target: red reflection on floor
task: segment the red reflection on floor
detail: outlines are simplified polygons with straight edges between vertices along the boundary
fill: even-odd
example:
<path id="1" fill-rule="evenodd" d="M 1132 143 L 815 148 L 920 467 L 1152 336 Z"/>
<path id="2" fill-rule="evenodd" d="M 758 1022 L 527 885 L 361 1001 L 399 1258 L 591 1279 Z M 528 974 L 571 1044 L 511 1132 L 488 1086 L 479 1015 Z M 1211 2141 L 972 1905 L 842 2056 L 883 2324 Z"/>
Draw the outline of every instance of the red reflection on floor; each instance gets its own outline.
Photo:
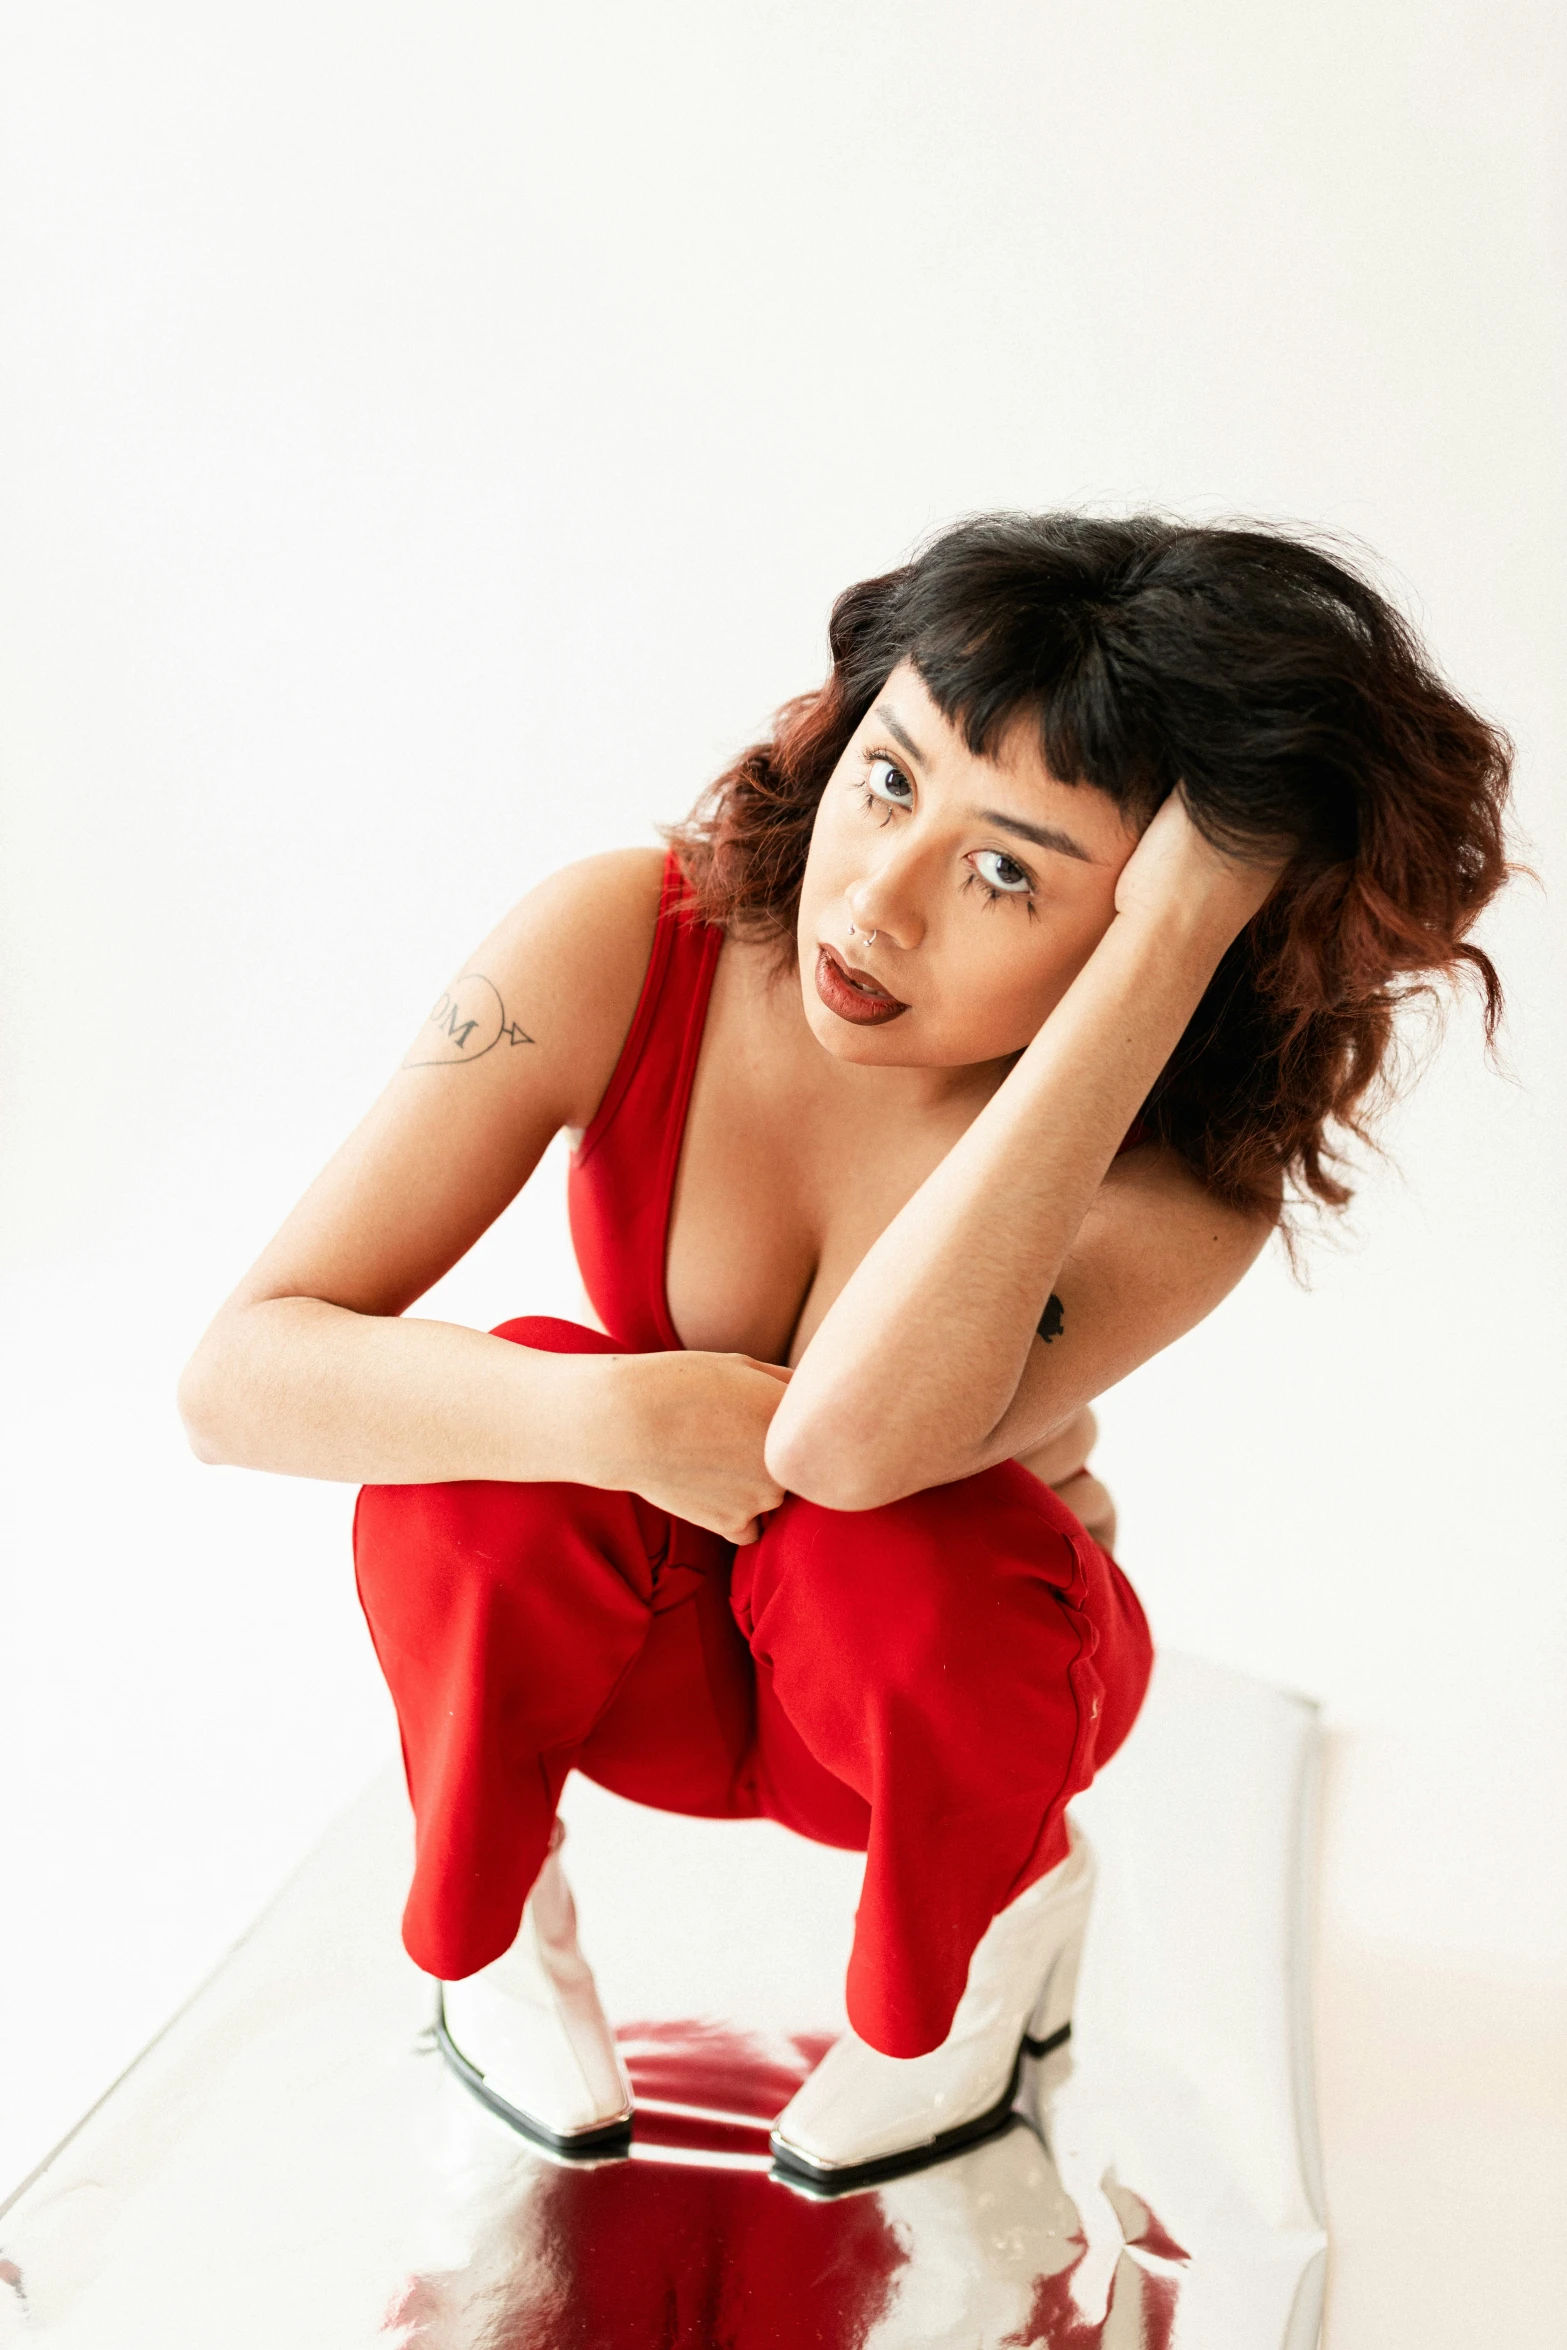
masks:
<path id="1" fill-rule="evenodd" d="M 1188 2265 L 1191 2257 L 1188 2251 L 1173 2239 L 1154 2215 L 1150 2213 L 1148 2223 L 1142 2230 L 1127 2239 L 1130 2245 L 1155 2257 L 1181 2265 Z"/>
<path id="2" fill-rule="evenodd" d="M 656 2106 L 644 2105 L 638 2107 L 635 2128 L 636 2152 L 650 2155 L 659 2149 L 680 2149 L 696 2155 L 744 2157 L 757 2169 L 767 2169 L 771 2161 L 768 2125 L 723 2121 L 706 2114 L 692 2115 L 670 2112 Z"/>
<path id="3" fill-rule="evenodd" d="M 1144 2198 L 1121 2182 L 1112 2168 L 1106 2172 L 1101 2182 L 1102 2189 L 1115 2212 L 1127 2245 L 1160 2260 L 1183 2266 L 1190 2264 L 1190 2253 L 1172 2237 Z"/>
<path id="4" fill-rule="evenodd" d="M 1100 2319 L 1084 2314 L 1072 2291 L 1073 2277 L 1086 2256 L 1088 2245 L 1079 2239 L 1083 2246 L 1066 2268 L 1036 2278 L 1031 2310 L 1023 2328 L 1003 2338 L 1010 2350 L 1101 2350 L 1112 2339 L 1138 2342 L 1141 2350 L 1171 2350 L 1179 2281 L 1153 2274 L 1123 2253 L 1113 2273 L 1106 2311 Z M 1129 2317 L 1137 2330 L 1128 2332 Z"/>
<path id="5" fill-rule="evenodd" d="M 873 2194 L 814 2204 L 759 2173 L 633 2162 L 578 2172 L 555 2170 L 541 2183 L 534 2210 L 548 2269 L 523 2305 L 514 2304 L 491 2338 L 497 2350 L 707 2350 L 859 2350 L 891 2302 L 896 2274 L 908 2258 Z"/>
<path id="6" fill-rule="evenodd" d="M 1143 2336 L 1144 2350 L 1168 2350 L 1173 2339 L 1178 2290 L 1177 2280 L 1143 2271 L 1141 2279 Z"/>
<path id="7" fill-rule="evenodd" d="M 658 2100 L 700 2107 L 769 2126 L 832 2044 L 832 2034 L 799 2033 L 766 2044 L 730 2028 L 698 2021 L 635 2022 L 618 2028 L 617 2036 L 638 2100 Z"/>
<path id="8" fill-rule="evenodd" d="M 824 2203 L 807 2199 L 766 2175 L 767 2128 L 831 2041 L 807 2034 L 768 2044 L 711 2025 L 658 2023 L 628 2027 L 619 2037 L 638 2096 L 636 2159 L 577 2166 L 539 2160 L 526 2192 L 475 2249 L 465 2273 L 413 2279 L 386 2321 L 409 2350 L 455 2350 L 477 2338 L 469 2329 L 482 2309 L 485 2350 L 859 2350 L 891 2302 L 907 2253 L 873 2192 Z M 663 2147 L 685 2158 L 660 2160 Z"/>

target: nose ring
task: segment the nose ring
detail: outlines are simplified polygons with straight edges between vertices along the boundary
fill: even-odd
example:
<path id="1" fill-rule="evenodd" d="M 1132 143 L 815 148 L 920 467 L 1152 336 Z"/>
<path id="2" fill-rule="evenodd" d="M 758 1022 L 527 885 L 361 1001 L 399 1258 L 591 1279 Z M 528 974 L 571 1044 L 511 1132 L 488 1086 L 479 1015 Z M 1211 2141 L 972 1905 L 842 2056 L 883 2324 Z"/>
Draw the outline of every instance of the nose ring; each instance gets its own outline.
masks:
<path id="1" fill-rule="evenodd" d="M 868 945 L 873 945 L 880 932 L 874 931 L 867 933 L 861 931 L 857 932 L 855 925 L 851 921 L 849 925 L 850 935 L 861 935 Z"/>

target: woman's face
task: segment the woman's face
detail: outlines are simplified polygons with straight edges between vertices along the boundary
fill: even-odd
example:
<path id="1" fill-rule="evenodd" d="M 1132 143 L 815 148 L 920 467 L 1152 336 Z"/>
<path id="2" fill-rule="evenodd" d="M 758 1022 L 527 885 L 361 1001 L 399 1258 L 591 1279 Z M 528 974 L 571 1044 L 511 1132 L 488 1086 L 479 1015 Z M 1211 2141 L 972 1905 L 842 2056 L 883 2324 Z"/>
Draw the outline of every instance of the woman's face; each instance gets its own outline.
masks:
<path id="1" fill-rule="evenodd" d="M 890 1066 L 960 1067 L 994 1061 L 1026 1047 L 1110 925 L 1117 879 L 1138 835 L 1109 797 L 1089 785 L 1064 785 L 1048 774 L 1032 720 L 1015 726 L 995 759 L 977 758 L 939 710 L 907 660 L 895 668 L 834 769 L 818 808 L 803 885 L 797 938 L 805 1015 L 817 1039 L 841 1060 Z"/>

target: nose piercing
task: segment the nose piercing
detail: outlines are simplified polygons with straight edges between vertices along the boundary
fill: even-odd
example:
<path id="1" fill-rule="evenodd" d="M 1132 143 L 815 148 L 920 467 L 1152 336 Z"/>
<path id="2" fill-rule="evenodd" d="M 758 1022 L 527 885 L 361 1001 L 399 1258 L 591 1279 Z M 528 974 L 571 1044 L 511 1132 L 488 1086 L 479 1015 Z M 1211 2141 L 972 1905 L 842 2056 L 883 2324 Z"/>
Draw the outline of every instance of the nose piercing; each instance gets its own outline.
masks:
<path id="1" fill-rule="evenodd" d="M 861 935 L 868 945 L 873 945 L 879 933 L 878 931 L 864 932 L 857 932 L 855 925 L 851 922 L 849 926 L 850 935 Z"/>

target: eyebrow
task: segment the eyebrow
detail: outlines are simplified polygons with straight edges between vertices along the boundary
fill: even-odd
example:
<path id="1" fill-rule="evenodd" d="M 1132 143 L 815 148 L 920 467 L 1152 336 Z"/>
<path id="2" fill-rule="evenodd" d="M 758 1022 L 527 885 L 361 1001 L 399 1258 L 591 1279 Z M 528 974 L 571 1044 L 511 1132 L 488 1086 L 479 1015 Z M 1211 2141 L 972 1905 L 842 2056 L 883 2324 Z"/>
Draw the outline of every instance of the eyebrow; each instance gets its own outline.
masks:
<path id="1" fill-rule="evenodd" d="M 873 712 L 904 751 L 919 765 L 926 766 L 928 762 L 925 756 L 894 715 L 885 704 L 877 704 Z"/>
<path id="2" fill-rule="evenodd" d="M 980 819 L 1019 836 L 1047 850 L 1052 850 L 1083 862 L 1094 862 L 1089 852 L 1070 835 L 1056 828 L 1036 826 L 998 810 L 981 810 Z"/>
<path id="3" fill-rule="evenodd" d="M 980 810 L 978 818 L 1042 847 L 1083 862 L 1094 862 L 1088 850 L 1069 834 L 1056 828 L 1037 826 L 998 810 Z M 920 766 L 928 766 L 928 760 L 885 703 L 878 703 L 872 713 L 911 759 Z"/>

